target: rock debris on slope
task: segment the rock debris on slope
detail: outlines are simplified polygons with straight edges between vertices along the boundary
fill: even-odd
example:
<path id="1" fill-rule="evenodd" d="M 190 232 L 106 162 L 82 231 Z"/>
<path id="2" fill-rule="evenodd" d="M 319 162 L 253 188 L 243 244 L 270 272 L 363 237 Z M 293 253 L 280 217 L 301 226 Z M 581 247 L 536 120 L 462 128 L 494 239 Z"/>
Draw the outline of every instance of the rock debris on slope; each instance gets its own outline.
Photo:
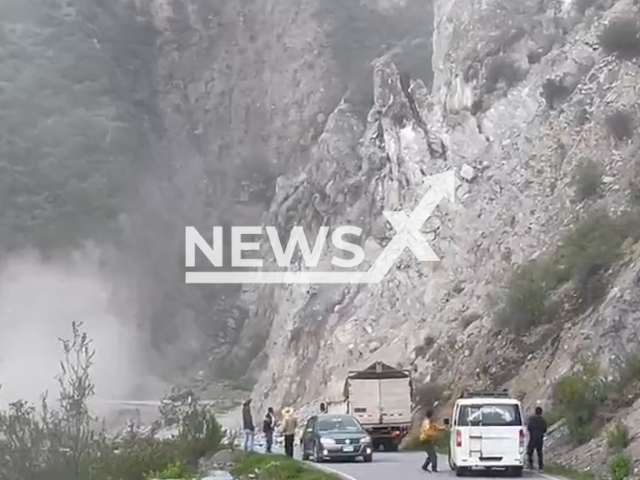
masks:
<path id="1" fill-rule="evenodd" d="M 381 211 L 411 211 L 425 190 L 424 178 L 454 168 L 458 177 L 455 203 L 443 200 L 421 230 L 442 260 L 438 263 L 419 263 L 407 250 L 379 285 L 300 285 L 247 288 L 245 294 L 254 308 L 245 332 L 268 334 L 266 353 L 253 367 L 261 374 L 253 395 L 257 406 L 305 403 L 321 398 L 339 399 L 346 372 L 378 360 L 412 369 L 417 378 L 459 386 L 507 385 L 525 394 L 525 405 L 548 399 L 552 384 L 574 364 L 577 355 L 589 346 L 604 366 L 638 348 L 640 308 L 633 294 L 639 262 L 634 254 L 620 269 L 608 298 L 570 323 L 537 329 L 522 337 L 494 330 L 492 323 L 494 296 L 515 265 L 528 261 L 556 243 L 567 227 L 586 212 L 586 206 L 575 203 L 575 190 L 571 180 L 574 167 L 586 157 L 599 161 L 607 176 L 604 195 L 592 202 L 618 212 L 628 201 L 624 181 L 633 160 L 631 150 L 608 138 L 603 122 L 606 115 L 617 108 L 637 108 L 638 64 L 607 56 L 596 46 L 601 25 L 613 16 L 638 11 L 632 2 L 600 2 L 584 14 L 555 1 L 509 3 L 468 0 L 435 0 L 434 75 L 432 91 L 414 79 L 407 89 L 392 59 L 383 57 L 374 65 L 374 104 L 364 126 L 357 120 L 346 97 L 330 115 L 304 170 L 280 179 L 275 197 L 264 222 L 285 232 L 295 225 L 303 226 L 311 240 L 322 226 L 359 225 L 366 254 L 363 270 L 372 264 L 394 233 Z M 564 86 L 561 105 L 545 100 L 545 86 L 550 80 Z M 327 269 L 333 253 L 326 249 L 317 268 Z M 296 258 L 294 270 L 304 269 L 302 258 Z"/>

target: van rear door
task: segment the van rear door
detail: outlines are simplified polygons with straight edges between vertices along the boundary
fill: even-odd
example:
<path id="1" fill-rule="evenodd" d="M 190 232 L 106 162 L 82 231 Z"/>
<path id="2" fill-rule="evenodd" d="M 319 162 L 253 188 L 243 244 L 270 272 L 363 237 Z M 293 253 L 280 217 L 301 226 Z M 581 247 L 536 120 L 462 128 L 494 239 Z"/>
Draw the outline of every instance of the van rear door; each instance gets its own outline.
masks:
<path id="1" fill-rule="evenodd" d="M 511 462 L 515 459 L 519 458 L 524 447 L 524 427 L 519 403 L 501 403 L 491 404 L 483 403 L 479 404 L 461 405 L 458 419 L 459 425 L 467 427 L 468 433 L 469 457 L 483 461 L 499 462 L 504 461 Z"/>

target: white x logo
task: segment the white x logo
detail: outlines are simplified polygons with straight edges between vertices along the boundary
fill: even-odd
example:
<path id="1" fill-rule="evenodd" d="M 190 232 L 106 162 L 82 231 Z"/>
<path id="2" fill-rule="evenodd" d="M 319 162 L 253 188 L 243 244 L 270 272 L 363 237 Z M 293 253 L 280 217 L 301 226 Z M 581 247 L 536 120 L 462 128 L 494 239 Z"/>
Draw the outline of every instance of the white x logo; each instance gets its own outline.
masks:
<path id="1" fill-rule="evenodd" d="M 446 197 L 453 202 L 455 194 L 455 172 L 451 170 L 440 174 L 429 177 L 425 180 L 431 187 L 413 211 L 409 217 L 405 212 L 388 211 L 382 212 L 397 231 L 396 235 L 392 238 L 379 257 L 366 274 L 366 283 L 378 283 L 390 269 L 407 246 L 419 261 L 441 261 L 422 235 L 420 229 L 442 199 Z"/>

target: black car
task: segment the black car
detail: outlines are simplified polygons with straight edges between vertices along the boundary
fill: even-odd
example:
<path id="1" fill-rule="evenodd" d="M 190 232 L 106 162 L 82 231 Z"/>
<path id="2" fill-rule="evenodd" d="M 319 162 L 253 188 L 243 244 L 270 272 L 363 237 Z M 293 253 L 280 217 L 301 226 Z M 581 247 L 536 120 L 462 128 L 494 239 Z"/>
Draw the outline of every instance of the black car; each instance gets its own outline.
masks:
<path id="1" fill-rule="evenodd" d="M 322 414 L 310 418 L 307 423 L 301 440 L 302 456 L 303 460 L 312 459 L 318 463 L 327 460 L 348 459 L 355 460 L 361 456 L 365 462 L 371 462 L 373 451 L 370 437 L 358 420 L 354 416 L 341 414 Z"/>

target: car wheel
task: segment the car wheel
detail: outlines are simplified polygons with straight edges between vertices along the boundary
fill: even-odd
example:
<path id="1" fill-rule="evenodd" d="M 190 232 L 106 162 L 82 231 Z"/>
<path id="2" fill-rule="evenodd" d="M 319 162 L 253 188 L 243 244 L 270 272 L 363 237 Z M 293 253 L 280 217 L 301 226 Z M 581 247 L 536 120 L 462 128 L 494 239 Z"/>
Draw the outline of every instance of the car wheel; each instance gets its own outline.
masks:
<path id="1" fill-rule="evenodd" d="M 455 473 L 457 477 L 462 477 L 466 475 L 467 471 L 468 470 L 464 467 L 456 467 L 455 469 Z"/>
<path id="2" fill-rule="evenodd" d="M 517 466 L 519 467 L 512 467 L 509 469 L 509 473 L 511 476 L 518 477 L 522 477 L 523 475 L 524 468 L 521 466 Z"/>
<path id="3" fill-rule="evenodd" d="M 363 456 L 363 459 L 365 463 L 371 463 L 372 461 L 372 454 L 371 454 Z"/>
<path id="4" fill-rule="evenodd" d="M 318 443 L 314 444 L 314 450 L 313 461 L 316 463 L 321 463 L 322 461 L 321 453 L 320 452 L 320 448 L 318 444 L 316 444 Z"/>

